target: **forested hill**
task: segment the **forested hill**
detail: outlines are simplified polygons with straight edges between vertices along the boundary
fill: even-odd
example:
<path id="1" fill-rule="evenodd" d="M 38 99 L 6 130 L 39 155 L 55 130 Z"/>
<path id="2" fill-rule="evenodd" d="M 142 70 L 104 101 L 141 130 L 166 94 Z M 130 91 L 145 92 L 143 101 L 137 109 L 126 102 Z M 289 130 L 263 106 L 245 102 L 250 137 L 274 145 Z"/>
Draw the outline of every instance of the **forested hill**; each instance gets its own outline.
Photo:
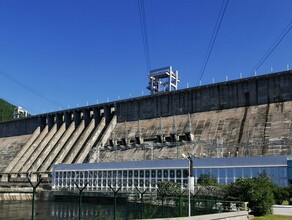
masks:
<path id="1" fill-rule="evenodd" d="M 3 121 L 12 120 L 13 118 L 13 113 L 14 105 L 13 105 L 6 101 L 0 98 L 0 122 Z"/>

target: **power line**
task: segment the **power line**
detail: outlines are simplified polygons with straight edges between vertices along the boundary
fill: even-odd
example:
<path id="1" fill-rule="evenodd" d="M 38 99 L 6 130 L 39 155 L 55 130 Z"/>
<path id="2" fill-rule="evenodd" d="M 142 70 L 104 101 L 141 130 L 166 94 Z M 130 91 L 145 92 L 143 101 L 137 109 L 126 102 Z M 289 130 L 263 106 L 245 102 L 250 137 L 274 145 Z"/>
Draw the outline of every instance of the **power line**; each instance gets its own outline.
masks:
<path id="1" fill-rule="evenodd" d="M 229 0 L 223 0 L 222 3 L 217 19 L 213 32 L 211 39 L 209 43 L 209 44 L 206 55 L 203 62 L 200 73 L 198 79 L 197 83 L 198 85 L 199 80 L 200 82 L 203 76 L 209 59 L 213 48 L 218 34 L 220 28 L 224 17 Z"/>
<path id="2" fill-rule="evenodd" d="M 142 36 L 144 51 L 145 58 L 147 71 L 149 72 L 151 67 L 150 63 L 150 59 L 149 44 L 148 37 L 147 26 L 146 17 L 144 4 L 144 0 L 137 0 L 138 2 L 139 13 L 140 19 L 140 24 L 141 28 Z"/>
<path id="3" fill-rule="evenodd" d="M 14 83 L 22 87 L 30 92 L 35 95 L 51 103 L 57 107 L 61 107 L 63 105 L 45 96 L 41 93 L 33 89 L 27 85 L 22 82 L 18 80 L 12 76 L 8 74 L 1 71 L 0 70 L 0 75 L 1 75 Z"/>
<path id="4" fill-rule="evenodd" d="M 274 43 L 272 45 L 266 53 L 260 60 L 254 68 L 250 73 L 250 76 L 252 76 L 254 72 L 258 70 L 271 54 L 281 42 L 290 31 L 292 28 L 292 21 L 290 21 L 290 23 L 286 26 L 284 30 Z"/>

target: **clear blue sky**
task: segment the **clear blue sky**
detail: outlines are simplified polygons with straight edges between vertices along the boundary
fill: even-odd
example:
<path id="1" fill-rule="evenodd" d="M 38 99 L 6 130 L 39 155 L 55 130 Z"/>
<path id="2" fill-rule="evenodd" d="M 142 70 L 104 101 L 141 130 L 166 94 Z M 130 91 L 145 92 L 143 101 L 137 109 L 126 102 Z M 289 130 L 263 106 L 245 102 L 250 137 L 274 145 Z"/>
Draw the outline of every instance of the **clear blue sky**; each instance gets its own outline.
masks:
<path id="1" fill-rule="evenodd" d="M 35 114 L 91 104 L 100 103 L 133 97 L 149 94 L 146 88 L 148 82 L 137 0 L 0 0 L 0 74 L 0 97 Z M 180 88 L 197 85 L 199 75 L 221 6 L 223 0 L 144 0 L 147 23 L 151 67 L 152 69 L 171 65 L 178 70 L 181 78 Z M 292 0 L 230 0 L 208 63 L 202 79 L 202 84 L 211 84 L 214 77 L 215 82 L 224 81 L 227 74 L 229 80 L 238 79 L 241 72 L 243 76 L 248 76 L 255 66 L 292 20 Z M 286 70 L 288 63 L 292 69 L 292 30 L 284 39 L 257 72 L 258 75 L 271 72 L 271 66 L 275 72 Z M 18 80 L 18 84 L 2 75 L 3 73 Z M 52 100 L 58 104 L 51 103 L 48 99 Z"/>

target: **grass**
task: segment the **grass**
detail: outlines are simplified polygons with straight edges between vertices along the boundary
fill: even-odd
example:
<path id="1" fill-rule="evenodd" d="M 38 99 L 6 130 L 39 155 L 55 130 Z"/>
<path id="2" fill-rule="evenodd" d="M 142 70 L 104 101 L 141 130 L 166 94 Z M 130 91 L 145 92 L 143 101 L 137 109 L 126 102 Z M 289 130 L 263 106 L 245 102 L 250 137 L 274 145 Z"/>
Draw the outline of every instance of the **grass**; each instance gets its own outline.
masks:
<path id="1" fill-rule="evenodd" d="M 267 216 L 259 217 L 255 217 L 254 220 L 292 220 L 292 216 L 275 215 L 269 215 Z"/>

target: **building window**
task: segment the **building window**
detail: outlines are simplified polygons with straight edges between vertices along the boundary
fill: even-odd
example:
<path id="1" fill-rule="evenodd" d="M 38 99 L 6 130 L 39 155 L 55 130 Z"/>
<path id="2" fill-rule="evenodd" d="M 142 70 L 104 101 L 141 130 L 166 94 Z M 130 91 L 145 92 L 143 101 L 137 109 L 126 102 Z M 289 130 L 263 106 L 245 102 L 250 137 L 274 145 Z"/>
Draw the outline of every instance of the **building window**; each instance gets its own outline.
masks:
<path id="1" fill-rule="evenodd" d="M 157 176 L 160 178 L 162 177 L 162 170 L 158 170 Z"/>
<path id="2" fill-rule="evenodd" d="M 156 177 L 156 170 L 151 170 L 151 177 L 154 178 Z"/>
<path id="3" fill-rule="evenodd" d="M 166 178 L 168 177 L 168 170 L 164 170 L 164 172 L 163 177 Z"/>
<path id="4" fill-rule="evenodd" d="M 127 177 L 127 171 L 123 171 L 123 177 Z"/>
<path id="5" fill-rule="evenodd" d="M 183 172 L 183 177 L 186 178 L 189 176 L 189 170 L 188 169 L 184 169 Z"/>
<path id="6" fill-rule="evenodd" d="M 143 178 L 144 176 L 144 170 L 140 170 L 140 177 Z"/>
<path id="7" fill-rule="evenodd" d="M 173 178 L 174 178 L 174 170 L 170 170 L 170 177 Z"/>
<path id="8" fill-rule="evenodd" d="M 151 171 L 147 170 L 145 171 L 145 175 L 148 179 L 149 178 L 150 172 Z"/>
<path id="9" fill-rule="evenodd" d="M 181 170 L 176 170 L 176 176 L 177 178 L 181 178 Z"/>

